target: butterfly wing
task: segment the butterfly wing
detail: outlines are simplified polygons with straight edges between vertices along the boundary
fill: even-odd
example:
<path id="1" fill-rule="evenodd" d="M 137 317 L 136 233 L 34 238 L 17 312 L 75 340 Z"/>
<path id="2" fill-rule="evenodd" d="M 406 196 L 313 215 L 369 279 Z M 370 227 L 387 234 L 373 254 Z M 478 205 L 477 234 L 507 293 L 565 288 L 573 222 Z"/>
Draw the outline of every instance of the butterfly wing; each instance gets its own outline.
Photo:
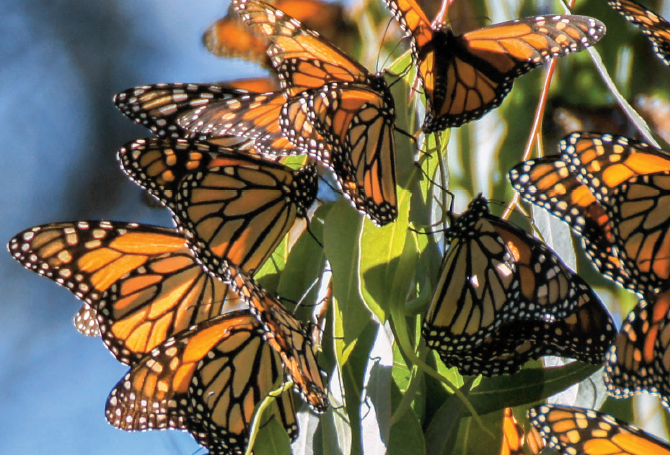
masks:
<path id="1" fill-rule="evenodd" d="M 593 455 L 600 454 L 641 455 L 645 454 L 666 455 L 670 453 L 670 445 L 630 424 L 621 421 L 609 415 L 592 410 L 558 405 L 543 405 L 528 409 L 528 416 L 532 425 L 537 428 L 547 442 L 547 446 L 563 454 L 577 454 Z"/>
<path id="2" fill-rule="evenodd" d="M 231 136 L 240 136 L 253 141 L 256 151 L 266 156 L 281 155 L 291 155 L 305 153 L 297 148 L 282 134 L 282 130 L 279 120 L 281 111 L 286 100 L 280 92 L 272 92 L 263 94 L 247 94 L 205 105 L 183 113 L 177 117 L 176 122 L 179 126 L 189 133 L 188 137 L 211 142 L 220 143 L 220 138 L 225 138 Z"/>
<path id="3" fill-rule="evenodd" d="M 433 40 L 433 32 L 430 21 L 423 10 L 415 0 L 384 0 L 387 6 L 400 25 L 402 29 L 407 35 L 411 36 L 411 44 L 413 55 L 416 61 L 420 61 L 419 54 L 419 50 L 424 48 Z"/>
<path id="4" fill-rule="evenodd" d="M 545 322 L 534 320 L 510 321 L 503 324 L 494 334 L 478 347 L 458 355 L 444 356 L 443 360 L 447 366 L 456 366 L 462 374 L 471 375 L 497 376 L 503 374 L 513 374 L 527 361 L 545 356 L 558 356 L 577 359 L 583 362 L 599 365 L 604 362 L 605 356 L 617 333 L 614 323 L 608 311 L 599 300 L 582 298 L 576 311 L 565 318 L 552 322 Z"/>
<path id="5" fill-rule="evenodd" d="M 418 50 L 420 59 L 418 63 L 419 73 L 423 83 L 430 110 L 424 124 L 424 132 L 430 132 L 458 126 L 479 118 L 500 104 L 511 88 L 513 79 L 522 75 L 534 68 L 544 64 L 553 58 L 580 51 L 594 44 L 605 35 L 605 26 L 599 21 L 587 16 L 537 16 L 496 24 L 457 37 L 446 27 L 434 31 L 432 43 Z"/>
<path id="6" fill-rule="evenodd" d="M 491 223 L 513 255 L 513 259 L 519 278 L 520 290 L 514 310 L 514 319 L 534 319 L 551 321 L 564 318 L 575 310 L 582 301 L 598 301 L 597 297 L 588 284 L 580 277 L 572 272 L 550 248 L 526 232 L 511 223 L 494 216 L 487 215 L 487 220 Z"/>
<path id="7" fill-rule="evenodd" d="M 242 18 L 253 30 L 266 36 L 269 41 L 267 52 L 279 76 L 288 99 L 309 88 L 318 88 L 330 82 L 345 82 L 366 84 L 369 74 L 364 67 L 316 33 L 302 26 L 300 22 L 270 5 L 258 0 L 234 0 L 233 5 Z"/>
<path id="8" fill-rule="evenodd" d="M 567 136 L 559 142 L 562 160 L 568 164 L 569 171 L 578 178 L 581 183 L 587 186 L 597 199 L 606 207 L 610 204 L 610 194 L 614 189 L 627 180 L 635 176 L 667 171 L 670 171 L 670 154 L 643 142 L 634 140 L 623 136 L 597 133 L 576 132 Z"/>
<path id="9" fill-rule="evenodd" d="M 203 42 L 208 50 L 215 55 L 222 57 L 237 57 L 246 58 L 269 68 L 271 64 L 270 60 L 266 53 L 267 41 L 252 33 L 242 23 L 231 5 L 227 16 L 218 21 L 208 28 L 203 37 Z M 344 8 L 341 4 L 324 2 L 316 0 L 280 0 L 272 3 L 278 8 L 300 21 L 308 28 L 316 31 L 328 39 L 341 43 L 346 43 L 350 35 L 356 32 L 355 28 L 345 16 Z"/>
<path id="10" fill-rule="evenodd" d="M 233 10 L 227 15 L 210 26 L 205 32 L 203 36 L 203 43 L 209 52 L 219 57 L 236 58 L 246 59 L 259 64 L 264 67 L 271 68 L 271 63 L 265 51 L 267 46 L 266 41 L 260 36 L 250 33 L 248 29 Z"/>
<path id="11" fill-rule="evenodd" d="M 269 77 L 259 77 L 255 78 L 237 79 L 232 81 L 228 81 L 220 83 L 221 86 L 225 88 L 230 88 L 238 90 L 246 90 L 246 91 L 260 94 L 272 92 L 279 90 L 279 85 L 275 78 Z"/>
<path id="12" fill-rule="evenodd" d="M 267 342 L 274 350 L 280 354 L 282 361 L 295 385 L 295 390 L 314 412 L 321 414 L 328 408 L 327 388 L 323 385 L 322 372 L 317 363 L 313 345 L 311 339 L 302 323 L 294 317 L 272 296 L 249 277 L 231 268 L 226 279 L 230 282 L 231 287 L 250 308 L 252 312 L 261 323 L 265 333 L 264 337 Z"/>
<path id="13" fill-rule="evenodd" d="M 282 165 L 268 162 L 238 153 L 234 150 L 192 141 L 152 139 L 133 141 L 120 150 L 118 156 L 124 170 L 133 180 L 157 197 L 172 210 L 200 261 L 214 273 L 226 274 L 225 270 L 231 263 L 252 274 L 267 260 L 293 224 L 296 216 L 305 217 L 308 208 L 315 199 L 318 185 L 315 168 L 311 166 L 295 171 Z"/>
<path id="14" fill-rule="evenodd" d="M 559 154 L 523 162 L 513 168 L 508 175 L 513 187 L 523 199 L 541 207 L 568 224 L 579 237 L 585 252 L 595 266 L 605 277 L 627 289 L 637 292 L 639 288 L 622 266 L 612 232 L 610 218 L 605 208 L 599 203 L 586 185 L 581 184 L 577 178 L 569 172 L 568 166 L 561 160 Z"/>
<path id="15" fill-rule="evenodd" d="M 111 392 L 106 408 L 106 417 L 113 426 L 129 431 L 171 428 L 190 431 L 199 442 L 213 453 L 244 453 L 254 412 L 259 402 L 277 387 L 282 374 L 281 358 L 263 341 L 263 331 L 254 317 L 247 311 L 236 311 L 205 321 L 191 329 L 165 341 L 136 364 Z M 280 420 L 293 440 L 298 435 L 294 404 L 290 393 L 284 393 L 274 403 L 274 417 Z"/>
<path id="16" fill-rule="evenodd" d="M 544 442 L 533 427 L 526 433 L 516 419 L 511 408 L 505 408 L 503 418 L 503 439 L 501 455 L 525 455 L 524 445 L 528 446 L 531 454 L 536 455 L 544 448 Z"/>
<path id="17" fill-rule="evenodd" d="M 9 242 L 9 249 L 14 258 L 26 267 L 64 286 L 85 302 L 94 311 L 104 342 L 119 361 L 128 364 L 135 362 L 172 335 L 223 312 L 228 298 L 228 286 L 205 273 L 186 246 L 185 240 L 176 230 L 138 224 L 100 221 L 81 221 L 73 223 L 58 223 L 34 227 L 18 234 Z"/>
<path id="18" fill-rule="evenodd" d="M 186 112 L 190 112 L 202 106 L 214 103 L 248 94 L 248 92 L 224 87 L 220 85 L 210 84 L 176 84 L 159 84 L 138 86 L 116 94 L 113 100 L 117 108 L 127 117 L 136 123 L 144 126 L 157 135 L 166 138 L 180 138 L 185 136 L 186 132 L 182 131 L 177 123 L 177 119 Z"/>
<path id="19" fill-rule="evenodd" d="M 423 326 L 423 335 L 428 346 L 447 356 L 474 349 L 492 335 L 510 315 L 508 302 L 515 299 L 519 292 L 519 282 L 512 256 L 495 229 L 485 218 L 488 208 L 486 200 L 480 197 L 472 201 L 467 211 L 456 219 L 445 235 L 450 247 L 444 258 L 439 274 L 439 278 Z"/>
<path id="20" fill-rule="evenodd" d="M 634 0 L 608 0 L 608 4 L 614 9 L 624 16 L 627 20 L 641 29 L 651 42 L 655 53 L 662 60 L 664 64 L 670 66 L 670 24 L 664 19 Z"/>
<path id="21" fill-rule="evenodd" d="M 523 430 L 516 420 L 512 412 L 512 408 L 504 408 L 503 425 L 503 435 L 502 448 L 500 454 L 503 455 L 525 455 L 523 448 L 524 434 Z"/>
<path id="22" fill-rule="evenodd" d="M 281 108 L 285 101 L 282 93 L 256 93 L 222 84 L 182 84 L 177 83 L 138 86 L 116 94 L 113 101 L 123 114 L 135 122 L 143 125 L 162 138 L 194 138 L 206 140 L 220 146 L 233 146 L 253 141 L 258 153 L 262 152 L 267 155 L 288 154 L 295 154 L 299 152 L 282 134 L 278 119 Z"/>
<path id="23" fill-rule="evenodd" d="M 615 343 L 607 354 L 607 361 L 604 378 L 609 395 L 618 398 L 625 398 L 644 391 L 656 395 L 660 395 L 663 405 L 670 409 L 670 385 L 667 380 L 670 373 L 668 342 L 670 338 L 670 324 L 668 324 L 670 311 L 670 295 L 667 291 L 658 295 L 652 295 L 642 300 L 629 314 L 622 326 Z"/>
<path id="24" fill-rule="evenodd" d="M 332 145 L 333 151 L 329 156 L 316 156 L 319 160 L 334 170 L 341 188 L 346 196 L 351 199 L 357 209 L 366 214 L 378 225 L 383 225 L 394 220 L 397 216 L 397 199 L 396 190 L 394 128 L 395 114 L 393 100 L 389 93 L 385 96 L 379 96 L 383 91 L 372 90 L 368 86 L 333 83 L 311 92 L 307 101 L 307 116 L 318 132 L 322 136 Z"/>
<path id="25" fill-rule="evenodd" d="M 100 328 L 97 320 L 96 311 L 88 304 L 84 304 L 76 314 L 74 320 L 74 324 L 79 332 L 86 336 L 94 337 L 101 336 Z"/>
<path id="26" fill-rule="evenodd" d="M 667 202 L 670 195 L 670 171 L 634 177 L 621 184 L 611 194 L 610 214 L 614 231 L 614 237 L 619 249 L 623 265 L 635 280 L 652 292 L 659 292 L 670 288 L 670 221 Z"/>

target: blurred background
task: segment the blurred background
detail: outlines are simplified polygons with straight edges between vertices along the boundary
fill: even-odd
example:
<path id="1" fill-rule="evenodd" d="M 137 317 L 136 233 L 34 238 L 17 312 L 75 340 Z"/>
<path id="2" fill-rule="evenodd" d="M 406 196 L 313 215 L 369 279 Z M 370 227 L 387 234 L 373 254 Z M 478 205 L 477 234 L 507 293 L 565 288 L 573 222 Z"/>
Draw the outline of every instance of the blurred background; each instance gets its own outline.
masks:
<path id="1" fill-rule="evenodd" d="M 203 31 L 227 11 L 227 0 L 120 0 L 109 2 L 7 0 L 0 21 L 0 66 L 1 176 L 4 191 L 0 195 L 0 242 L 5 243 L 19 231 L 44 222 L 105 219 L 172 225 L 166 210 L 148 208 L 139 191 L 118 169 L 115 152 L 125 142 L 151 134 L 124 118 L 112 104 L 112 95 L 131 86 L 162 82 L 212 82 L 263 75 L 259 67 L 246 61 L 215 58 L 200 44 Z M 68 291 L 24 269 L 7 254 L 0 254 L 0 396 L 0 453 L 180 454 L 192 454 L 200 449 L 187 433 L 170 432 L 126 433 L 109 426 L 103 415 L 108 393 L 128 369 L 113 359 L 99 339 L 86 339 L 74 329 L 71 319 L 81 304 Z M 504 176 L 511 163 L 517 163 L 530 128 L 543 74 L 538 70 L 519 80 L 502 107 L 480 121 L 452 133 L 450 164 L 452 189 L 470 194 L 483 190 L 490 194 L 511 196 L 511 189 Z M 597 47 L 624 96 L 642 109 L 646 106 L 659 132 L 668 126 L 668 70 L 656 60 L 646 39 L 603 2 L 578 3 L 576 13 L 595 15 L 606 23 L 610 33 Z M 554 153 L 556 140 L 569 131 L 582 129 L 634 134 L 591 65 L 587 54 L 569 57 L 575 71 L 559 66 L 545 123 L 546 153 Z M 454 5 L 454 14 L 478 18 L 480 26 L 521 16 L 561 11 L 554 2 L 461 0 Z M 623 312 L 636 302 L 591 274 L 609 308 Z M 360 32 L 378 43 L 390 18 L 378 1 L 371 1 L 379 27 Z M 655 411 L 646 418 L 645 428 L 662 434 L 666 412 L 658 413 L 655 399 L 650 399 Z M 384 64 L 379 61 L 378 46 L 368 47 L 363 62 L 371 69 Z M 481 170 L 479 158 L 495 157 L 501 165 Z M 631 409 L 623 418 L 633 419 L 631 404 L 606 404 L 606 410 Z M 660 13 L 669 13 L 660 1 L 646 4 Z"/>

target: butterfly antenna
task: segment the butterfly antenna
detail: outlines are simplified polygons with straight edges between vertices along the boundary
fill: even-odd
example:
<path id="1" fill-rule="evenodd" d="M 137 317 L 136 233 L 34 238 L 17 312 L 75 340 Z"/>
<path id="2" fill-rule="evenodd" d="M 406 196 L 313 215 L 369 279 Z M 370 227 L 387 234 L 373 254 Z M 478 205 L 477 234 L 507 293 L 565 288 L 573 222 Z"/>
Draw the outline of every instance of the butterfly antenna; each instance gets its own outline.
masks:
<path id="1" fill-rule="evenodd" d="M 411 65 L 411 64 L 407 66 L 398 74 L 392 73 L 390 71 L 386 70 L 387 73 L 398 78 L 388 85 L 390 86 L 388 87 L 393 87 L 396 83 L 402 80 L 410 71 L 412 66 Z"/>
<path id="2" fill-rule="evenodd" d="M 381 53 L 383 49 L 383 45 L 386 39 L 387 34 L 392 20 L 394 20 L 391 17 L 387 22 L 386 26 L 385 26 L 380 45 L 379 44 L 377 59 L 376 57 L 375 72 L 379 74 L 379 62 L 381 58 Z M 391 53 L 389 53 L 383 66 L 386 66 L 390 57 Z M 396 47 L 394 47 L 392 53 L 397 48 L 398 44 L 396 44 Z"/>
<path id="3" fill-rule="evenodd" d="M 418 147 L 418 145 L 417 138 L 413 135 L 404 130 L 403 129 L 396 126 L 395 125 L 395 130 L 408 138 Z"/>
<path id="4" fill-rule="evenodd" d="M 437 182 L 428 175 L 418 163 L 415 163 L 419 168 L 422 173 L 430 183 L 443 191 L 449 195 L 452 199 L 453 201 L 454 195 L 449 189 L 442 186 L 442 184 Z"/>

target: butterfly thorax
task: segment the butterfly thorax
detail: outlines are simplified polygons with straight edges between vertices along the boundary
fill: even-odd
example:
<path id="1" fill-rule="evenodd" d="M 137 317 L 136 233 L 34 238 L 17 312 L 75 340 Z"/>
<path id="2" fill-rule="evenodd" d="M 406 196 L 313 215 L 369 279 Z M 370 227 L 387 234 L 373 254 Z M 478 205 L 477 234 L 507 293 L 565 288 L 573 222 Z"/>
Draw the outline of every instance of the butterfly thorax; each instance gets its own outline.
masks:
<path id="1" fill-rule="evenodd" d="M 394 100 L 389 88 L 388 84 L 380 72 L 380 75 L 371 75 L 368 80 L 370 88 L 379 93 L 380 93 L 384 100 L 385 105 L 388 109 L 388 113 L 393 116 L 393 120 L 395 117 L 395 105 Z"/>
<path id="2" fill-rule="evenodd" d="M 318 176 L 315 164 L 310 164 L 298 170 L 294 174 L 294 178 L 291 187 L 291 198 L 296 205 L 297 212 L 297 216 L 303 218 L 307 216 L 307 212 L 309 208 L 313 203 L 316 198 L 318 190 Z"/>
<path id="3" fill-rule="evenodd" d="M 452 241 L 453 239 L 460 238 L 475 237 L 479 235 L 479 229 L 474 228 L 479 221 L 489 215 L 488 202 L 481 194 L 470 203 L 467 211 L 465 212 L 452 223 L 446 234 L 446 241 Z"/>

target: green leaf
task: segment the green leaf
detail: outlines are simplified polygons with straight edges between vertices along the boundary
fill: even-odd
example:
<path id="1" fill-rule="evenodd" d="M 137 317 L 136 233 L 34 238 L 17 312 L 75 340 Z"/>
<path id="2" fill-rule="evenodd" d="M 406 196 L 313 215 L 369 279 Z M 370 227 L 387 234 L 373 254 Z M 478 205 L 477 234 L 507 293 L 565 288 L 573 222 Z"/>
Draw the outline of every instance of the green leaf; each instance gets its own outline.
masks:
<path id="1" fill-rule="evenodd" d="M 402 253 L 407 236 L 410 193 L 401 189 L 398 193 L 398 220 L 383 227 L 377 227 L 370 221 L 366 219 L 363 225 L 360 247 L 361 249 L 359 279 L 362 284 L 361 289 L 366 304 L 371 312 L 375 314 L 379 322 L 383 324 L 387 318 L 391 299 L 397 297 L 406 298 L 408 288 L 413 275 L 412 270 L 402 274 L 396 273 L 398 259 Z M 393 293 L 399 288 L 405 292 L 399 296 Z"/>
<path id="2" fill-rule="evenodd" d="M 465 405 L 458 397 L 452 395 L 442 401 L 442 405 L 430 416 L 430 423 L 425 433 L 426 444 L 428 453 L 437 455 L 446 454 L 450 454 L 456 444 L 457 435 L 462 418 L 466 410 Z M 463 394 L 467 396 L 470 387 L 469 383 L 467 387 L 462 387 Z"/>
<path id="3" fill-rule="evenodd" d="M 458 433 L 455 447 L 448 453 L 455 455 L 486 454 L 497 454 L 501 452 L 502 444 L 502 431 L 503 411 L 501 410 L 481 417 L 485 426 L 483 427 L 470 417 L 462 418 L 458 429 Z"/>
<path id="4" fill-rule="evenodd" d="M 311 234 L 305 231 L 293 247 L 290 253 L 279 282 L 278 293 L 282 296 L 296 301 L 303 299 L 311 304 L 317 300 L 318 282 L 324 271 L 326 258 L 324 249 L 311 235 L 322 241 L 323 237 L 323 220 L 332 207 L 332 203 L 321 207 L 317 210 L 309 227 Z M 309 289 L 309 294 L 305 294 Z"/>
<path id="5" fill-rule="evenodd" d="M 291 442 L 286 431 L 278 419 L 273 418 L 268 421 L 259 432 L 258 436 L 255 441 L 253 449 L 255 455 L 291 455 L 292 452 L 290 444 Z"/>
<path id="6" fill-rule="evenodd" d="M 423 432 L 420 421 L 412 408 L 407 408 L 397 422 L 391 426 L 391 429 L 387 452 L 390 455 L 421 455 L 427 452 L 426 450 Z M 396 403 L 400 401 L 402 397 L 400 391 L 395 384 L 391 384 L 392 401 Z"/>
<path id="7" fill-rule="evenodd" d="M 257 271 L 253 277 L 266 289 L 270 291 L 275 291 L 279 284 L 280 275 L 285 266 L 288 254 L 287 243 L 288 245 L 288 236 L 286 236 L 278 246 L 270 257 Z"/>
<path id="8" fill-rule="evenodd" d="M 327 216 L 324 228 L 324 244 L 326 255 L 330 263 L 333 277 L 333 291 L 335 327 L 334 335 L 346 346 L 352 345 L 371 319 L 370 314 L 365 304 L 361 291 L 360 276 L 358 272 L 360 252 L 359 240 L 363 222 L 363 218 L 350 205 L 348 201 L 340 200 L 334 204 Z M 343 357 L 338 359 L 338 363 L 343 364 L 347 359 L 349 349 L 345 348 L 341 350 Z"/>
<path id="9" fill-rule="evenodd" d="M 404 393 L 410 382 L 411 372 L 405 360 L 399 351 L 398 344 L 394 343 L 393 347 L 394 357 L 394 365 L 392 375 L 393 379 L 400 391 Z"/>
<path id="10" fill-rule="evenodd" d="M 481 415 L 508 407 L 519 406 L 541 400 L 559 392 L 572 385 L 585 379 L 598 370 L 600 366 L 590 365 L 579 362 L 574 362 L 563 367 L 555 368 L 540 368 L 524 369 L 512 376 L 502 376 L 482 379 L 480 385 L 470 392 L 469 399 L 476 411 Z"/>
<path id="11" fill-rule="evenodd" d="M 351 434 L 351 430 L 348 421 L 348 417 L 344 409 L 340 408 L 329 408 L 323 415 L 318 418 L 318 428 L 314 435 L 314 437 L 300 453 L 306 455 L 310 455 L 316 453 L 326 455 L 337 455 L 350 454 L 352 441 Z"/>
<path id="12" fill-rule="evenodd" d="M 352 440 L 352 454 L 362 453 L 361 441 L 360 410 L 364 376 L 370 352 L 376 337 L 378 325 L 369 319 L 368 323 L 355 342 L 347 345 L 336 338 L 335 343 L 338 360 L 340 367 L 342 382 L 344 387 L 345 405 L 351 428 Z M 343 357 L 347 360 L 342 362 Z"/>

